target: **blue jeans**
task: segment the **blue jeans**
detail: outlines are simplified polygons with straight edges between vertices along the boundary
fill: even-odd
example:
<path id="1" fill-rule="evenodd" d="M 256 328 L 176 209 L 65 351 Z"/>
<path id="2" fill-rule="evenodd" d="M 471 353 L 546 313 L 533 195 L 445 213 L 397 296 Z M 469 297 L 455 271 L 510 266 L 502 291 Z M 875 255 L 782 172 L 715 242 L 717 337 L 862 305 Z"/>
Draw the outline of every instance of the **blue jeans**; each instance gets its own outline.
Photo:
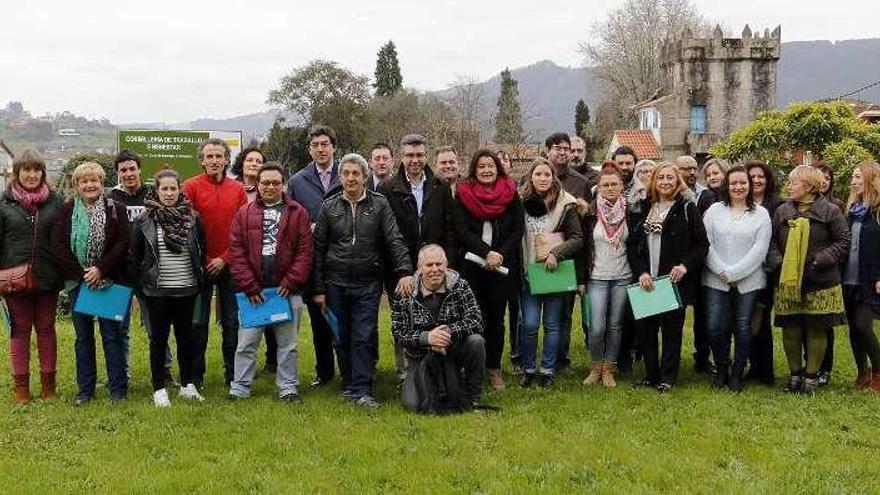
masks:
<path id="1" fill-rule="evenodd" d="M 734 341 L 734 369 L 741 373 L 749 357 L 751 336 L 751 318 L 754 305 L 761 290 L 755 290 L 742 295 L 734 288 L 727 292 L 704 286 L 707 318 L 707 328 L 712 348 L 713 355 L 719 368 L 730 365 L 730 346 L 731 324 Z"/>
<path id="2" fill-rule="evenodd" d="M 97 376 L 96 347 L 94 332 L 94 323 L 95 317 L 73 312 L 72 320 L 76 335 L 75 344 L 76 371 L 78 390 L 77 397 L 89 399 L 94 397 Z M 125 331 L 119 322 L 98 317 L 98 322 L 104 351 L 110 394 L 113 399 L 125 399 L 128 391 L 128 379 L 126 375 L 123 336 Z M 75 307 L 76 301 L 79 294 L 79 285 L 70 294 L 71 307 Z"/>
<path id="3" fill-rule="evenodd" d="M 238 339 L 239 324 L 237 303 L 235 297 L 235 284 L 227 266 L 215 280 L 210 281 L 204 286 L 200 295 L 197 299 L 197 314 L 193 326 L 193 380 L 198 387 L 202 386 L 206 369 L 205 358 L 208 343 L 210 320 L 210 312 L 214 286 L 216 283 L 222 333 L 222 351 L 225 373 L 225 385 L 231 383 L 234 378 L 234 362 Z"/>
<path id="4" fill-rule="evenodd" d="M 372 384 L 375 372 L 375 363 L 373 347 L 377 334 L 378 314 L 382 287 L 379 282 L 362 285 L 348 286 L 338 285 L 332 282 L 327 284 L 327 304 L 338 320 L 340 329 L 339 339 L 334 343 L 341 375 L 343 389 L 353 398 L 372 394 Z"/>
<path id="5" fill-rule="evenodd" d="M 557 357 L 559 351 L 560 333 L 563 315 L 567 305 L 568 294 L 532 295 L 527 280 L 524 284 L 521 305 L 520 336 L 519 342 L 520 359 L 523 369 L 526 373 L 534 373 L 538 371 L 544 375 L 554 375 Z M 540 370 L 536 366 L 536 361 L 538 330 L 541 323 L 543 323 L 544 332 L 542 356 Z"/>
<path id="6" fill-rule="evenodd" d="M 627 287 L 630 279 L 619 279 L 617 280 L 590 280 L 588 284 L 588 296 L 590 301 L 591 321 L 589 332 L 589 349 L 591 360 L 597 362 L 606 360 L 616 365 L 621 345 L 623 319 L 627 304 Z"/>

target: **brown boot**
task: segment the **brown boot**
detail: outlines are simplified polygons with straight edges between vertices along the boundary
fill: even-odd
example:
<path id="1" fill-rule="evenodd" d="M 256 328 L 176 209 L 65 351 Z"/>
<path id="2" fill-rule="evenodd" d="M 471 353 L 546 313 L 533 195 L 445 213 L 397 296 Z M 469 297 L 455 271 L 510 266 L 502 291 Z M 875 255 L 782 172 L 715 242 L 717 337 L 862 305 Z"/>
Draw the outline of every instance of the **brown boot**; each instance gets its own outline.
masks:
<path id="1" fill-rule="evenodd" d="M 617 370 L 617 365 L 608 361 L 604 361 L 604 365 L 602 377 L 602 382 L 603 386 L 607 388 L 611 388 L 616 387 L 615 374 Z"/>
<path id="2" fill-rule="evenodd" d="M 870 384 L 870 390 L 874 392 L 880 392 L 880 371 L 875 371 L 872 375 L 872 380 Z"/>
<path id="3" fill-rule="evenodd" d="M 23 405 L 29 403 L 30 399 L 29 382 L 29 374 L 25 374 L 21 375 L 13 375 L 14 383 L 14 400 L 19 405 Z"/>
<path id="4" fill-rule="evenodd" d="M 52 400 L 56 399 L 56 372 L 41 372 L 41 400 Z"/>
<path id="5" fill-rule="evenodd" d="M 505 389 L 505 384 L 503 380 L 502 374 L 500 369 L 488 369 L 487 373 L 490 386 L 494 391 L 501 391 Z"/>
<path id="6" fill-rule="evenodd" d="M 869 388 L 872 382 L 872 372 L 870 366 L 866 369 L 858 374 L 854 384 L 855 388 L 860 389 L 865 389 Z"/>
<path id="7" fill-rule="evenodd" d="M 603 370 L 605 363 L 604 361 L 596 361 L 592 362 L 589 375 L 586 378 L 582 383 L 585 385 L 594 385 L 599 383 L 602 379 L 603 374 Z"/>

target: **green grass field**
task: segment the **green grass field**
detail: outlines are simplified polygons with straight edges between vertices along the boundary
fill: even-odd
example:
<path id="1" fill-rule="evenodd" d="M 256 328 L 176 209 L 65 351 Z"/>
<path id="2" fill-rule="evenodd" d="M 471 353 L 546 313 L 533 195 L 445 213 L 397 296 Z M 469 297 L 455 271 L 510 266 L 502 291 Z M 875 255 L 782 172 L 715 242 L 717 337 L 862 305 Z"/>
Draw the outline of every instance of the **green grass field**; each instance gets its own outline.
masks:
<path id="1" fill-rule="evenodd" d="M 12 402 L 7 343 L 0 352 L 4 368 L 0 406 L 0 489 L 3 493 L 170 493 L 175 492 L 280 493 L 328 492 L 479 493 L 693 492 L 708 493 L 880 493 L 880 397 L 851 389 L 854 367 L 844 329 L 838 333 L 834 382 L 814 397 L 782 395 L 778 387 L 751 386 L 740 396 L 710 389 L 707 379 L 693 374 L 689 341 L 686 337 L 681 384 L 668 395 L 629 388 L 633 378 L 641 378 L 641 366 L 613 390 L 582 387 L 586 359 L 578 324 L 574 335 L 576 368 L 559 379 L 555 390 L 519 389 L 508 374 L 508 390 L 487 397 L 489 402 L 502 406 L 501 412 L 441 417 L 422 417 L 405 412 L 396 400 L 386 312 L 381 323 L 383 352 L 375 394 L 386 405 L 374 412 L 358 408 L 341 399 L 335 386 L 313 391 L 303 387 L 304 403 L 295 407 L 275 401 L 273 375 L 259 375 L 252 400 L 228 403 L 222 380 L 218 333 L 212 333 L 205 403 L 184 402 L 172 394 L 173 407 L 159 411 L 152 405 L 146 339 L 138 325 L 132 329 L 133 378 L 128 402 L 110 406 L 106 389 L 100 388 L 96 402 L 81 409 L 70 405 L 75 392 L 72 326 L 66 321 L 59 324 L 59 401 L 15 407 Z M 307 318 L 300 337 L 300 381 L 308 383 L 314 366 Z M 782 353 L 777 344 L 777 374 L 784 374 Z M 32 390 L 38 387 L 38 378 L 32 375 Z"/>

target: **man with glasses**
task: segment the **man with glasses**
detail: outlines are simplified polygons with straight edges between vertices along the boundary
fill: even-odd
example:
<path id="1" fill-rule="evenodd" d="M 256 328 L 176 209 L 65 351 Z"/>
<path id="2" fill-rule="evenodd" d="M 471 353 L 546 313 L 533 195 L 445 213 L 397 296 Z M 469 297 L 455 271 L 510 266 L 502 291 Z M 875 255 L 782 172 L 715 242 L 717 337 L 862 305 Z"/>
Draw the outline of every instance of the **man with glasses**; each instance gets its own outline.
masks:
<path id="1" fill-rule="evenodd" d="M 263 289 L 269 288 L 276 291 L 280 297 L 288 299 L 292 312 L 293 319 L 263 327 L 241 328 L 238 334 L 238 344 L 235 356 L 235 375 L 229 391 L 229 399 L 249 398 L 256 370 L 257 350 L 264 331 L 274 331 L 277 343 L 277 360 L 276 379 L 279 399 L 288 402 L 299 402 L 297 371 L 297 347 L 298 329 L 303 306 L 302 296 L 311 272 L 313 256 L 313 240 L 308 214 L 302 206 L 283 195 L 284 185 L 283 168 L 276 162 L 268 162 L 259 169 L 257 176 L 257 198 L 238 210 L 232 224 L 230 240 L 231 271 L 240 291 L 244 292 L 252 304 L 257 305 L 264 303 Z"/>
<path id="2" fill-rule="evenodd" d="M 411 266 L 417 266 L 418 251 L 427 244 L 437 244 L 444 248 L 449 259 L 454 257 L 453 201 L 449 185 L 444 179 L 433 173 L 427 165 L 427 141 L 422 135 L 410 134 L 403 137 L 401 141 L 401 165 L 396 175 L 383 182 L 377 191 L 387 198 L 407 247 Z M 395 343 L 399 379 L 403 378 L 406 368 L 403 349 L 400 344 Z"/>
<path id="3" fill-rule="evenodd" d="M 335 131 L 328 126 L 315 126 L 309 130 L 309 154 L 313 160 L 290 179 L 288 187 L 288 197 L 302 205 L 308 211 L 310 224 L 314 226 L 322 207 L 323 199 L 341 190 L 338 174 L 338 161 L 334 160 L 336 137 Z M 319 306 L 312 302 L 312 298 L 307 296 L 306 301 L 312 327 L 312 335 L 316 360 L 316 376 L 311 383 L 311 387 L 320 387 L 333 379 L 335 372 L 335 361 L 331 330 Z"/>

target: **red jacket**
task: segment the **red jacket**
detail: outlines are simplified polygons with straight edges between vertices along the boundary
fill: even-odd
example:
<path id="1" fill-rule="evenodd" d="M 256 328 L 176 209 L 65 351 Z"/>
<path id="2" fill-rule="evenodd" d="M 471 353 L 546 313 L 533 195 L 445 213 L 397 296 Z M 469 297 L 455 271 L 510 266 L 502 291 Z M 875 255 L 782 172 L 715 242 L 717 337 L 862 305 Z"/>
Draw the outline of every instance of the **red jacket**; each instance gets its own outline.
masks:
<path id="1" fill-rule="evenodd" d="M 285 196 L 283 200 L 286 206 L 282 212 L 277 239 L 275 270 L 270 279 L 268 286 L 282 286 L 295 293 L 302 293 L 310 276 L 313 258 L 313 238 L 308 214 L 304 207 Z M 238 288 L 250 296 L 258 294 L 263 287 L 262 273 L 263 203 L 258 197 L 256 200 L 241 207 L 233 219 L 229 241 L 230 269 Z"/>
<path id="2" fill-rule="evenodd" d="M 208 261 L 221 256 L 227 264 L 231 262 L 228 251 L 229 233 L 232 220 L 238 208 L 247 203 L 247 196 L 242 184 L 232 179 L 225 177 L 219 183 L 205 173 L 185 181 L 183 185 L 183 192 L 200 216 L 204 225 L 206 233 Z"/>

